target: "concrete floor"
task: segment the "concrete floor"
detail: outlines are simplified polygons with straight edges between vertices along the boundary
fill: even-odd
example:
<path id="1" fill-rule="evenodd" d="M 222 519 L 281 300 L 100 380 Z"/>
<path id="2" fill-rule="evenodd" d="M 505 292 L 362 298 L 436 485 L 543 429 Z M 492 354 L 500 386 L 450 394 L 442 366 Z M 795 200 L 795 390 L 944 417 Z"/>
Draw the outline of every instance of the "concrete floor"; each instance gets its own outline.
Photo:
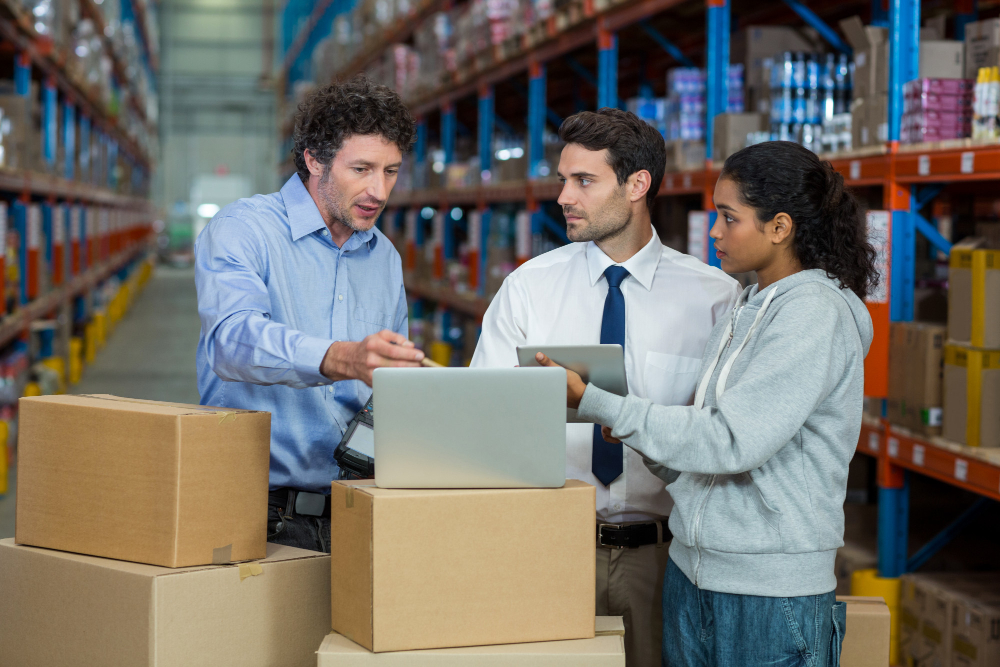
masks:
<path id="1" fill-rule="evenodd" d="M 197 388 L 195 358 L 200 329 L 193 269 L 175 269 L 161 266 L 157 268 L 152 279 L 99 353 L 94 364 L 85 368 L 82 380 L 69 391 L 76 394 L 112 394 L 126 397 L 196 404 L 200 401 Z M 11 469 L 9 494 L 0 498 L 0 538 L 14 536 L 15 470 Z"/>

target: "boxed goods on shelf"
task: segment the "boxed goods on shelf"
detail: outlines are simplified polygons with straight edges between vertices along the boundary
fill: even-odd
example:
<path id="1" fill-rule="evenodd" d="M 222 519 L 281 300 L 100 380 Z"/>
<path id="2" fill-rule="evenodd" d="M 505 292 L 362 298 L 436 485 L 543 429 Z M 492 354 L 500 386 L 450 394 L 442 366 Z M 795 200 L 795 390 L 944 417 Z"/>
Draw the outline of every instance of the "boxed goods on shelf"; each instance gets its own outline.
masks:
<path id="1" fill-rule="evenodd" d="M 594 487 L 569 479 L 562 489 L 403 490 L 375 488 L 369 481 L 333 482 L 331 498 L 331 566 L 337 577 L 332 592 L 332 629 L 373 652 L 588 638 L 594 637 Z M 428 540 L 445 515 L 457 540 Z"/>
<path id="2" fill-rule="evenodd" d="M 971 136 L 973 116 L 972 81 L 956 78 L 920 78 L 904 84 L 904 113 L 902 118 L 900 139 L 904 143 L 914 143 L 947 140 Z"/>
<path id="3" fill-rule="evenodd" d="M 748 99 L 746 106 L 748 110 L 763 113 L 770 113 L 770 68 L 773 57 L 785 52 L 812 52 L 819 46 L 814 34 L 808 29 L 800 30 L 785 26 L 749 26 L 744 30 L 733 34 L 731 45 L 731 61 L 736 62 L 743 62 L 745 70 L 745 82 Z"/>
<path id="4" fill-rule="evenodd" d="M 965 79 L 975 79 L 980 68 L 1000 66 L 1000 19 L 993 18 L 987 20 L 979 21 L 966 24 L 964 28 L 965 34 Z"/>
<path id="5" fill-rule="evenodd" d="M 919 74 L 921 78 L 942 79 L 965 79 L 964 52 L 964 43 L 960 41 L 948 40 L 921 40 L 919 56 Z"/>
<path id="6" fill-rule="evenodd" d="M 769 125 L 767 115 L 758 113 L 727 113 L 718 115 L 714 118 L 713 141 L 713 161 L 723 161 L 731 155 L 747 145 L 748 135 L 767 129 Z"/>
<path id="7" fill-rule="evenodd" d="M 337 633 L 331 633 L 324 640 L 318 651 L 318 667 L 376 667 L 383 665 L 414 667 L 466 667 L 472 665 L 489 665 L 493 667 L 520 667 L 524 665 L 539 667 L 577 667 L 584 664 L 590 667 L 621 667 L 625 661 L 623 636 L 625 631 L 621 617 L 595 617 L 595 637 L 588 639 L 443 649 L 383 654 L 374 654 L 356 643 Z"/>
<path id="8" fill-rule="evenodd" d="M 953 623 L 950 653 L 952 667 L 987 667 L 1000 664 L 1000 591 L 994 591 L 988 596 L 963 596 L 952 601 L 952 614 Z"/>
<path id="9" fill-rule="evenodd" d="M 667 173 L 700 169 L 705 167 L 706 153 L 705 144 L 699 140 L 673 140 L 666 143 L 667 152 L 666 169 Z"/>
<path id="10" fill-rule="evenodd" d="M 794 141 L 816 152 L 820 150 L 824 123 L 838 114 L 846 113 L 849 109 L 851 91 L 849 66 L 846 56 L 819 53 L 785 52 L 765 62 L 770 74 L 770 127 L 771 139 Z"/>
<path id="11" fill-rule="evenodd" d="M 986 350 L 954 344 L 945 345 L 943 383 L 943 438 L 971 446 L 1000 447 L 1000 410 L 995 409 L 1000 403 L 1000 350 Z"/>
<path id="12" fill-rule="evenodd" d="M 240 564 L 212 565 L 174 569 L 22 546 L 9 539 L 0 541 L 0 651 L 0 665 L 75 665 L 184 667 L 200 664 L 270 667 L 300 667 L 314 662 L 316 649 L 330 629 L 330 555 L 268 543 L 263 560 Z"/>
<path id="13" fill-rule="evenodd" d="M 666 131 L 664 135 L 667 140 L 702 140 L 705 134 L 706 93 L 706 72 L 704 68 L 678 67 L 667 71 L 667 99 L 665 105 Z M 739 64 L 731 64 L 727 71 L 727 112 L 738 113 L 743 112 L 743 66 Z"/>
<path id="14" fill-rule="evenodd" d="M 956 244 L 950 253 L 949 268 L 948 331 L 950 340 L 977 348 L 1000 349 L 1000 250 L 969 247 L 965 244 Z"/>
<path id="15" fill-rule="evenodd" d="M 989 617 L 988 606 L 995 602 L 1000 591 L 1000 574 L 993 572 L 981 573 L 955 573 L 905 574 L 901 577 L 900 610 L 901 621 L 900 652 L 905 665 L 946 665 L 966 667 L 993 664 L 997 662 L 981 661 L 991 649 L 995 651 L 1000 638 L 985 636 L 979 631 L 981 619 Z M 975 620 L 970 612 L 976 609 Z"/>
<path id="16" fill-rule="evenodd" d="M 940 435 L 942 422 L 942 398 L 943 350 L 946 337 L 946 328 L 940 325 L 912 322 L 891 322 L 890 329 L 887 416 L 890 422 L 904 427 L 918 434 L 929 436 Z"/>
<path id="17" fill-rule="evenodd" d="M 270 422 L 269 413 L 143 401 L 107 396 L 48 396 L 20 400 L 19 474 L 16 532 L 17 543 L 171 567 L 179 567 L 253 559 L 264 557 Z"/>
<path id="18" fill-rule="evenodd" d="M 865 26 L 858 15 L 839 21 L 839 26 L 854 50 L 854 60 L 853 93 L 855 98 L 868 99 L 876 95 L 885 94 L 888 90 L 888 32 L 886 28 L 874 26 Z"/>

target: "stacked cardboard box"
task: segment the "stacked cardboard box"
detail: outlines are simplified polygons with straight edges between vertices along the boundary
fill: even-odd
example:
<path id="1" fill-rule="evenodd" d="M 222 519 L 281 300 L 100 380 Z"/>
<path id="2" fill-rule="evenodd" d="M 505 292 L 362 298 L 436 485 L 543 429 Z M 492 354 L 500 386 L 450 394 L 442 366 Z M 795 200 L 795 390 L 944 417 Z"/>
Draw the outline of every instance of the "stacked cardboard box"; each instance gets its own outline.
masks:
<path id="1" fill-rule="evenodd" d="M 761 113 L 724 113 L 716 116 L 714 120 L 713 149 L 713 161 L 724 161 L 731 155 L 746 146 L 749 134 L 767 130 L 769 126 L 769 116 Z"/>
<path id="2" fill-rule="evenodd" d="M 964 79 L 975 79 L 980 68 L 1000 66 L 1000 19 L 994 18 L 986 20 L 965 24 L 965 47 Z"/>
<path id="3" fill-rule="evenodd" d="M 915 433 L 929 436 L 940 435 L 942 422 L 942 391 L 943 353 L 947 329 L 941 325 L 911 322 L 894 322 L 890 324 L 889 378 L 887 416 L 890 422 L 907 428 Z"/>
<path id="4" fill-rule="evenodd" d="M 745 30 L 733 34 L 731 49 L 731 61 L 744 63 L 747 98 L 745 107 L 747 111 L 770 114 L 770 60 L 784 52 L 811 52 L 816 50 L 820 43 L 815 34 L 809 29 L 797 29 L 785 26 L 749 26 Z"/>
<path id="5" fill-rule="evenodd" d="M 905 664 L 914 667 L 975 667 L 997 664 L 1000 636 L 994 631 L 1000 622 L 1000 600 L 1000 572 L 984 573 L 957 573 L 905 574 L 901 579 L 901 654 Z"/>
<path id="6" fill-rule="evenodd" d="M 949 294 L 948 333 L 950 341 L 944 356 L 944 403 L 943 436 L 949 440 L 973 446 L 1000 446 L 1000 410 L 995 409 L 1000 402 L 1000 251 L 973 247 L 968 244 L 957 244 L 951 251 L 949 266 Z"/>
<path id="7" fill-rule="evenodd" d="M 855 148 L 884 142 L 887 138 L 888 44 L 888 32 L 885 28 L 864 25 L 859 16 L 853 16 L 838 23 L 854 51 L 855 64 L 854 81 L 854 99 L 852 103 L 852 143 Z"/>

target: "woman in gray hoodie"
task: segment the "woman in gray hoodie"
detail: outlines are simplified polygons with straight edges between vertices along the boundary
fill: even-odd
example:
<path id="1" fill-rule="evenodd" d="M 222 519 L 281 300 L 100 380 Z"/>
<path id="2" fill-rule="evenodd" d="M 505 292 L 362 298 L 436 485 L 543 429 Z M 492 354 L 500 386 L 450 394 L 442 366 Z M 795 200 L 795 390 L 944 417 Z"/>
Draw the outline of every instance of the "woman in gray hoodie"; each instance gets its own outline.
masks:
<path id="1" fill-rule="evenodd" d="M 872 322 L 862 299 L 877 286 L 876 255 L 867 240 L 865 216 L 855 197 L 844 189 L 843 177 L 805 148 L 791 142 L 768 142 L 743 149 L 726 160 L 713 197 L 719 215 L 711 233 L 725 272 L 756 272 L 759 282 L 744 291 L 731 314 L 716 325 L 704 352 L 694 406 L 660 406 L 634 396 L 620 397 L 583 383 L 578 375 L 568 370 L 568 404 L 582 417 L 603 425 L 606 439 L 621 442 L 643 455 L 648 467 L 665 482 L 675 504 L 668 523 L 673 535 L 663 589 L 663 664 L 677 666 L 838 665 L 847 612 L 835 599 L 834 557 L 843 541 L 847 470 L 859 438 L 863 396 L 863 363 L 872 339 Z"/>

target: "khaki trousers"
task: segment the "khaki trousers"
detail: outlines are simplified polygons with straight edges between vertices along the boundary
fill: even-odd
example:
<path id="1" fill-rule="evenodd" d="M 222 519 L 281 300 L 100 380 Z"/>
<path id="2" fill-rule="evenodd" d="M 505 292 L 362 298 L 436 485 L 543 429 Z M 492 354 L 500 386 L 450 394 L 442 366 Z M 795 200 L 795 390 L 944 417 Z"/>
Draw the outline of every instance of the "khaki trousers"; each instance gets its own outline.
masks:
<path id="1" fill-rule="evenodd" d="M 662 594 L 664 574 L 668 558 L 668 542 L 631 549 L 612 549 L 596 547 L 596 615 L 601 616 L 623 616 L 625 632 L 624 641 L 627 667 L 660 667 L 662 663 Z"/>

